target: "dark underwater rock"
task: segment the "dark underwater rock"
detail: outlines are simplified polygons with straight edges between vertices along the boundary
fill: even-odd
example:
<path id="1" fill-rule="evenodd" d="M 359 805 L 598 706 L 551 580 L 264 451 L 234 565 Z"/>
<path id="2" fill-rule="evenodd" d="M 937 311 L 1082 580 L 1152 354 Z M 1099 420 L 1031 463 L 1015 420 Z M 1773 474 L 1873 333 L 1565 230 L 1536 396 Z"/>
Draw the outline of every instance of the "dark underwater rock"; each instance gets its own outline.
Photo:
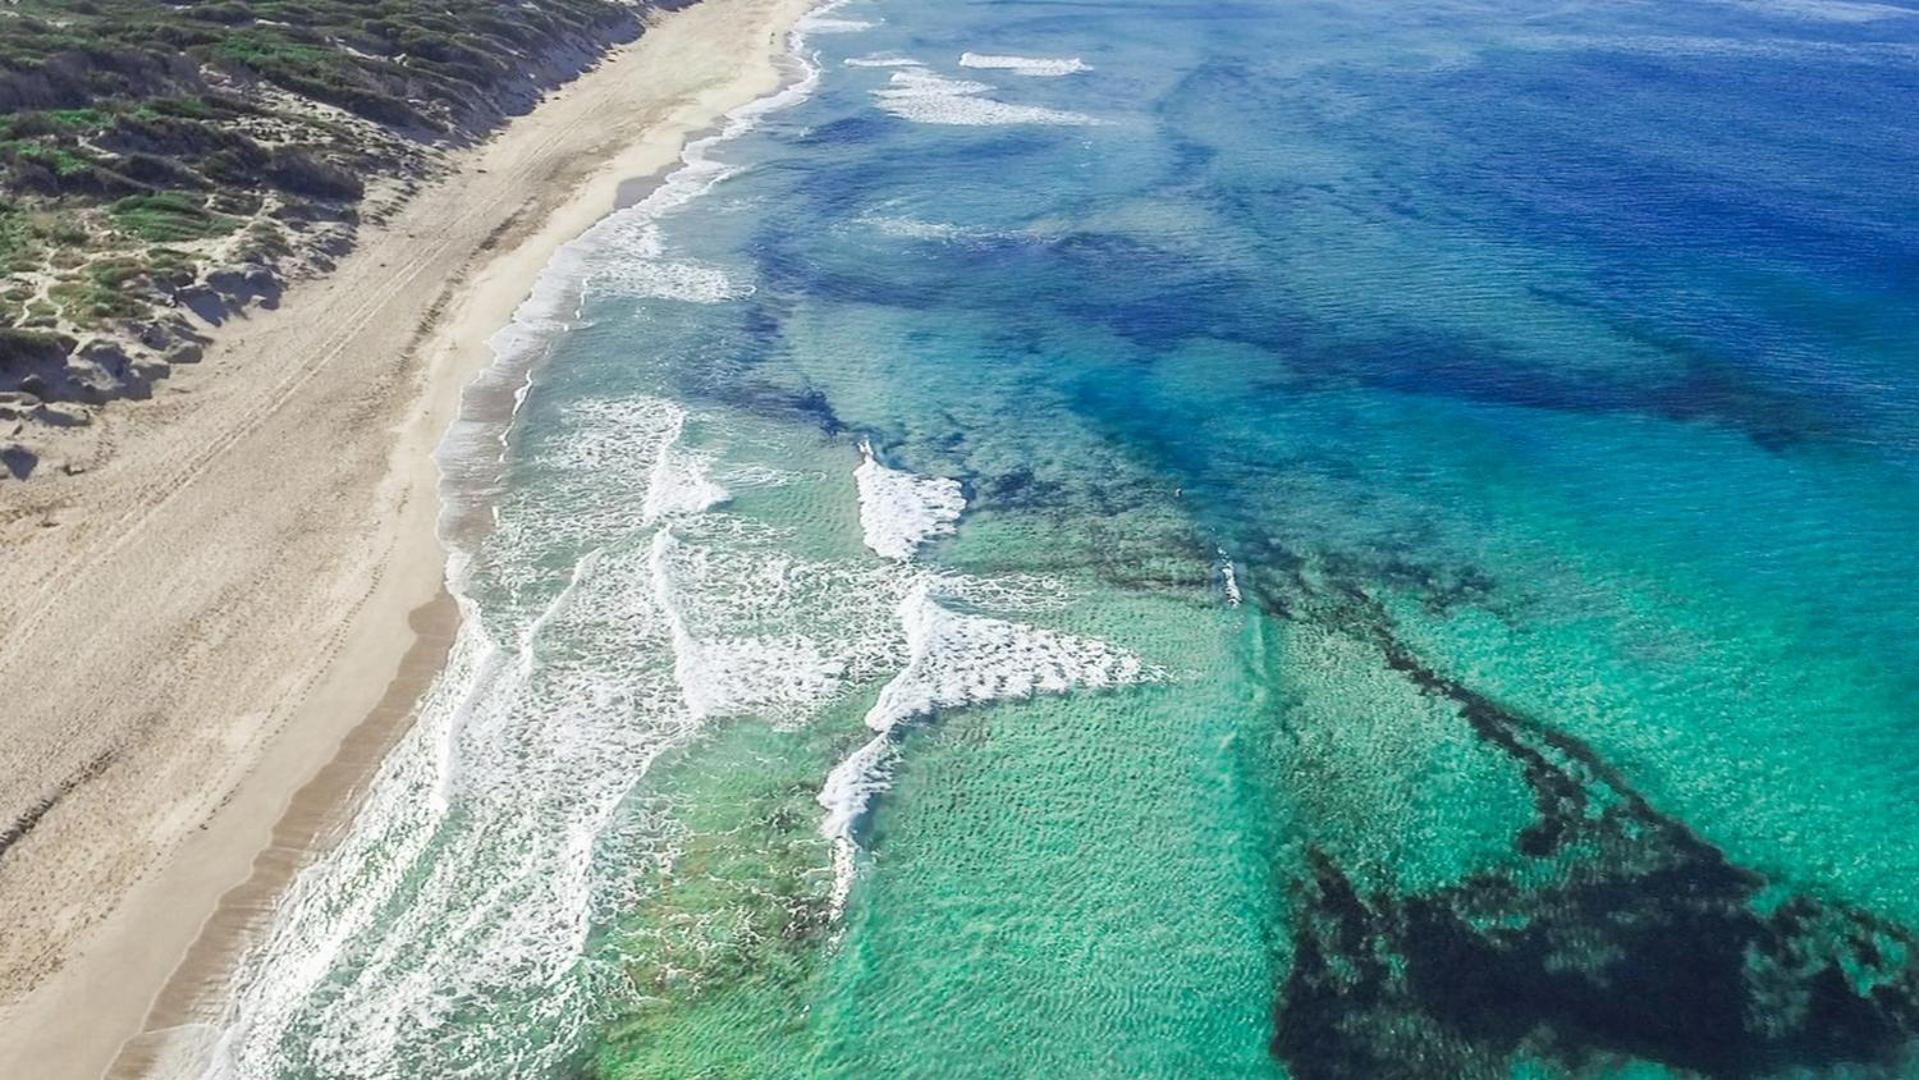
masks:
<path id="1" fill-rule="evenodd" d="M 1296 1079 L 1505 1076 L 1515 1056 L 1555 1059 L 1574 1069 L 1639 1058 L 1710 1077 L 1755 1077 L 1792 1069 L 1866 1068 L 1894 1075 L 1911 1063 L 1919 1019 L 1919 938 L 1903 926 L 1851 906 L 1775 887 L 1760 873 L 1736 865 L 1687 826 L 1657 811 L 1584 743 L 1503 706 L 1429 667 L 1393 637 L 1385 615 L 1362 594 L 1349 590 L 1341 607 L 1347 631 L 1372 639 L 1387 665 L 1427 695 L 1448 700 L 1481 741 L 1510 761 L 1534 796 L 1534 820 L 1513 838 L 1513 863 L 1428 893 L 1363 895 L 1323 851 L 1313 849 L 1296 895 L 1292 967 L 1278 993 L 1271 1050 Z"/>

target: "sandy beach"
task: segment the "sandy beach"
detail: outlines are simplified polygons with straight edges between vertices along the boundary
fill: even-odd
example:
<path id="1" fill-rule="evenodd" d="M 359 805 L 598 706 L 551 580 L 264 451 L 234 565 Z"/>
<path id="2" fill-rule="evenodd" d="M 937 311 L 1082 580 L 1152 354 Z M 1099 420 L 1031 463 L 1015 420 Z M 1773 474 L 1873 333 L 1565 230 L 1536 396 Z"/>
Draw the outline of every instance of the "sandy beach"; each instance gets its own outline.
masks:
<path id="1" fill-rule="evenodd" d="M 151 401 L 106 409 L 99 443 L 109 450 L 93 468 L 0 491 L 0 541 L 11 573 L 0 620 L 0 814 L 16 824 L 0 854 L 0 903 L 10 920 L 0 950 L 0 1075 L 54 1078 L 144 1074 L 172 1032 L 203 1021 L 245 936 L 400 731 L 437 668 L 458 616 L 443 590 L 433 449 L 458 408 L 460 390 L 490 358 L 486 339 L 505 323 L 555 249 L 615 207 L 622 184 L 666 168 L 689 136 L 779 84 L 781 42 L 810 0 L 707 0 L 671 15 L 483 146 L 454 157 L 455 168 L 362 238 L 334 274 L 291 290 L 277 311 L 257 311 L 222 328 L 205 362 L 174 377 Z"/>

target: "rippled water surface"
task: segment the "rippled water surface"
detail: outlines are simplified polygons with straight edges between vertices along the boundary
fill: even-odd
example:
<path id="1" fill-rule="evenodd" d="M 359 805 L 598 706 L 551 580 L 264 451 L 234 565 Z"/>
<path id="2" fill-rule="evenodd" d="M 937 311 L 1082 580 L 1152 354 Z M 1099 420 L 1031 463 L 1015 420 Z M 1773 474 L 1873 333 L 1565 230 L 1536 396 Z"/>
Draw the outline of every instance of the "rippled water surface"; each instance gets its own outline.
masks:
<path id="1" fill-rule="evenodd" d="M 235 1000 L 217 1066 L 228 1076 L 1196 1077 L 1908 1076 L 1919 1029 L 1919 593 L 1912 589 L 1919 506 L 1919 8 L 1841 0 L 1657 3 L 1050 3 L 857 0 L 814 17 L 795 39 L 794 87 L 740 114 L 645 202 L 602 223 L 549 270 L 445 451 L 465 625 L 452 662 L 339 846 L 301 876 Z"/>

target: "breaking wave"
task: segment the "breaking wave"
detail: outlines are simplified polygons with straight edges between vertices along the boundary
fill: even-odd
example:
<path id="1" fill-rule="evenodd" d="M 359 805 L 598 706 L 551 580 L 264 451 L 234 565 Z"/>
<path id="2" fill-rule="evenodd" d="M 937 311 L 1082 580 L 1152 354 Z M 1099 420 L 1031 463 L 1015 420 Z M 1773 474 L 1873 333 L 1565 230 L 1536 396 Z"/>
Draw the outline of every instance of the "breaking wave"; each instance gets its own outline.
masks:
<path id="1" fill-rule="evenodd" d="M 861 522 L 866 545 L 878 554 L 896 560 L 909 560 L 926 540 L 952 533 L 966 503 L 960 485 L 951 479 L 922 477 L 883 466 L 876 460 L 870 443 L 861 443 L 862 462 L 855 471 Z"/>
<path id="2" fill-rule="evenodd" d="M 1015 56 L 989 55 L 966 52 L 960 58 L 960 65 L 967 68 L 1006 70 L 1021 75 L 1036 77 L 1059 77 L 1090 70 L 1089 66 L 1077 57 L 1065 58 L 1032 58 Z"/>
<path id="3" fill-rule="evenodd" d="M 1010 103 L 982 96 L 995 88 L 987 83 L 947 78 L 924 68 L 906 68 L 895 71 L 888 86 L 872 92 L 882 108 L 897 117 L 919 123 L 966 126 L 1033 125 L 1068 126 L 1093 126 L 1104 122 L 1082 113 L 1037 106 Z"/>

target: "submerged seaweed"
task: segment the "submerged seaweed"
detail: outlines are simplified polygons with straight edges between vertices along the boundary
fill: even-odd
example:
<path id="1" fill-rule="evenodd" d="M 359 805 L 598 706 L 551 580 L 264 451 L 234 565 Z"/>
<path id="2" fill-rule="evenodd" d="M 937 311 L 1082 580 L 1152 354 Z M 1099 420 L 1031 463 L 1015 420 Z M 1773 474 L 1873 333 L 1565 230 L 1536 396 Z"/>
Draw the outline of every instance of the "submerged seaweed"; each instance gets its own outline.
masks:
<path id="1" fill-rule="evenodd" d="M 1514 862 L 1443 888 L 1404 895 L 1364 894 L 1324 850 L 1310 849 L 1296 898 L 1292 967 L 1278 993 L 1271 1051 L 1298 1078 L 1505 1075 L 1501 1063 L 1517 1056 L 1555 1058 L 1574 1068 L 1634 1057 L 1716 1077 L 1759 1076 L 1785 1069 L 1850 1065 L 1890 1070 L 1910 1060 L 1919 1021 L 1919 939 L 1910 930 L 1858 908 L 1775 886 L 1654 806 L 1582 741 L 1505 707 L 1429 666 L 1393 634 L 1389 620 L 1364 591 L 1347 585 L 1313 612 L 1375 646 L 1385 665 L 1426 695 L 1449 703 L 1478 739 L 1516 767 L 1533 799 L 1533 821 L 1513 837 Z"/>

